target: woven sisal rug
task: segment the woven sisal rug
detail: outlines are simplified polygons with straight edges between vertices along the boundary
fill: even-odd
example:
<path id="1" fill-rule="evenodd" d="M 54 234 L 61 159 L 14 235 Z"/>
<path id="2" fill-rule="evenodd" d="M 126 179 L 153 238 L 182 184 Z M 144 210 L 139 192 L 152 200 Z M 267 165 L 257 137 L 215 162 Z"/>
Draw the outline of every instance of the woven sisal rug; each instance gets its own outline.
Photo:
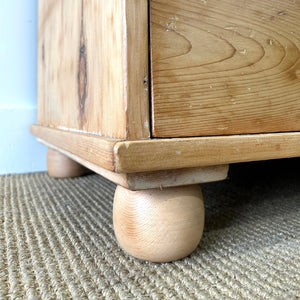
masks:
<path id="1" fill-rule="evenodd" d="M 234 165 L 231 168 L 229 179 L 222 182 L 202 185 L 206 206 L 206 223 L 203 238 L 197 250 L 187 258 L 173 263 L 157 264 L 137 260 L 129 256 L 118 247 L 114 237 L 112 222 L 112 205 L 115 186 L 98 175 L 91 175 L 75 179 L 53 180 L 44 173 L 20 175 L 8 175 L 0 177 L 0 299 L 262 299 L 299 299 L 300 293 L 300 159 Z"/>

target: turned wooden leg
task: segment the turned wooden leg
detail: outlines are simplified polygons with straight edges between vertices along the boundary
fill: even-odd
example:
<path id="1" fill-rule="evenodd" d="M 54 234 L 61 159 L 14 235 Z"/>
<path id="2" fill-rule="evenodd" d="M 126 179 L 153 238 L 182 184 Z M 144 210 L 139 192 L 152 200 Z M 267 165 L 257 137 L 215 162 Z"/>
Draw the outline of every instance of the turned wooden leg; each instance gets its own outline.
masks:
<path id="1" fill-rule="evenodd" d="M 117 239 L 122 248 L 130 254 L 138 258 L 155 262 L 166 262 L 180 259 L 188 255 L 194 251 L 198 244 L 202 235 L 204 224 L 204 208 L 203 199 L 200 187 L 196 185 L 190 186 L 178 187 L 137 191 L 131 191 L 123 187 L 118 186 L 115 193 L 113 213 L 113 218 L 115 233 Z"/>
<path id="2" fill-rule="evenodd" d="M 47 167 L 48 173 L 51 177 L 60 178 L 76 177 L 81 176 L 88 173 L 88 169 L 61 153 L 60 152 L 50 148 L 48 148 L 47 157 Z"/>

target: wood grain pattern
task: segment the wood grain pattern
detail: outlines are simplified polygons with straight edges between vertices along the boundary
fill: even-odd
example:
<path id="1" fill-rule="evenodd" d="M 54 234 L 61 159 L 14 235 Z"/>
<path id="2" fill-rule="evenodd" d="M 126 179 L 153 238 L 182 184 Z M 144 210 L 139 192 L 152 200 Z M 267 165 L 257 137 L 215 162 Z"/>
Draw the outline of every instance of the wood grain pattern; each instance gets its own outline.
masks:
<path id="1" fill-rule="evenodd" d="M 114 146 L 115 166 L 115 171 L 126 173 L 184 168 L 235 163 L 242 162 L 280 158 L 295 157 L 300 156 L 300 132 L 295 133 L 278 133 L 228 136 L 212 137 L 161 139 L 155 139 L 148 141 L 120 141 Z"/>
<path id="2" fill-rule="evenodd" d="M 110 170 L 104 168 L 94 163 L 92 163 L 84 158 L 78 156 L 62 148 L 60 148 L 40 138 L 37 138 L 38 142 L 39 142 L 52 149 L 59 152 L 85 167 L 94 172 L 102 176 L 116 184 L 120 185 L 127 188 L 130 188 L 127 182 L 127 175 L 126 173 L 122 173 L 120 174 Z"/>
<path id="3" fill-rule="evenodd" d="M 166 262 L 180 259 L 188 255 L 195 250 L 201 238 L 204 225 L 204 210 L 203 197 L 199 185 L 170 188 L 161 190 L 159 189 L 140 191 L 131 191 L 118 185 L 115 193 L 113 211 L 113 219 L 115 234 L 118 241 L 122 248 L 130 254 L 140 259 L 158 262 Z"/>
<path id="4" fill-rule="evenodd" d="M 87 174 L 91 172 L 90 171 L 82 165 L 80 164 L 76 161 L 71 159 L 71 158 L 52 148 L 49 148 L 47 154 L 47 169 L 49 176 L 56 178 L 69 178 L 82 176 Z"/>
<path id="5" fill-rule="evenodd" d="M 292 131 L 300 131 L 300 0 L 281 1 L 277 0 L 264 1 L 212 0 L 201 1 L 169 0 L 151 0 L 151 13 L 152 87 L 153 137 L 170 137 L 216 135 Z"/>
<path id="6" fill-rule="evenodd" d="M 150 100 L 149 91 L 149 71 L 148 67 L 149 55 L 149 40 L 148 36 L 149 32 L 148 19 L 148 0 L 127 0 L 126 3 L 126 38 L 127 58 L 126 63 L 127 91 L 125 92 L 126 98 L 126 140 L 132 140 L 150 138 L 150 117 L 149 104 Z"/>
<path id="7" fill-rule="evenodd" d="M 183 186 L 204 183 L 225 180 L 227 177 L 229 166 L 227 165 L 211 166 L 170 170 L 156 171 L 152 172 L 126 173 L 116 173 L 104 168 L 61 148 L 59 148 L 39 138 L 37 140 L 50 148 L 61 153 L 74 161 L 115 183 L 131 190 L 141 190 L 158 188 L 162 189 L 168 187 Z"/>
<path id="8" fill-rule="evenodd" d="M 188 168 L 169 170 L 156 171 L 152 172 L 148 172 L 130 173 L 126 174 L 127 183 L 129 190 L 141 190 L 157 188 L 161 189 L 171 187 L 191 185 L 224 180 L 227 176 L 229 167 L 228 165 L 219 165 L 217 166 L 209 166 L 192 168 Z"/>
<path id="9" fill-rule="evenodd" d="M 39 0 L 38 69 L 38 124 L 63 129 L 67 128 L 109 137 L 132 139 L 146 138 L 150 137 L 149 120 L 149 98 L 147 85 L 144 80 L 148 75 L 148 24 L 147 1 L 119 0 L 115 1 L 95 0 L 66 1 L 61 0 Z"/>
<path id="10" fill-rule="evenodd" d="M 210 137 L 162 139 L 157 139 L 133 141 L 125 141 L 101 137 L 94 135 L 68 131 L 53 129 L 37 125 L 31 126 L 31 133 L 48 143 L 73 154 L 89 162 L 111 171 L 118 173 L 136 173 L 208 166 L 228 164 L 237 162 L 241 162 L 270 159 L 293 157 L 300 157 L 300 132 L 294 133 L 280 133 Z"/>
<path id="11" fill-rule="evenodd" d="M 94 164 L 102 167 L 108 170 L 114 171 L 114 146 L 119 140 L 96 136 L 96 135 L 68 131 L 45 127 L 38 125 L 32 125 L 30 128 L 31 133 L 37 137 L 58 148 L 63 149 L 77 156 Z"/>

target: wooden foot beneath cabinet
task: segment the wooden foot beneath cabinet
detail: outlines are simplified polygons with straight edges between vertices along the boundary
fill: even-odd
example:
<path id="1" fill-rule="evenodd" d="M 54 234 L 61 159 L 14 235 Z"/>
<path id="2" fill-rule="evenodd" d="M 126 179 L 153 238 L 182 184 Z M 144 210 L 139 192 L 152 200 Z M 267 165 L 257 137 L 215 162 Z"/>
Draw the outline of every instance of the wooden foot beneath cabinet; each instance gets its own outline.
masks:
<path id="1" fill-rule="evenodd" d="M 49 148 L 48 147 L 47 158 L 47 167 L 48 173 L 51 177 L 60 178 L 76 177 L 81 176 L 86 174 L 90 171 L 89 170 L 85 168 L 85 167 L 71 159 L 65 155 L 56 150 Z"/>
<path id="2" fill-rule="evenodd" d="M 138 191 L 131 191 L 123 187 L 118 186 L 115 193 L 113 213 L 113 217 L 115 233 L 117 239 L 122 248 L 130 254 L 138 258 L 155 262 L 166 262 L 180 259 L 188 255 L 194 251 L 198 244 L 202 235 L 204 224 L 204 210 L 203 199 L 200 187 L 196 185 L 190 186 L 161 189 L 153 189 Z"/>

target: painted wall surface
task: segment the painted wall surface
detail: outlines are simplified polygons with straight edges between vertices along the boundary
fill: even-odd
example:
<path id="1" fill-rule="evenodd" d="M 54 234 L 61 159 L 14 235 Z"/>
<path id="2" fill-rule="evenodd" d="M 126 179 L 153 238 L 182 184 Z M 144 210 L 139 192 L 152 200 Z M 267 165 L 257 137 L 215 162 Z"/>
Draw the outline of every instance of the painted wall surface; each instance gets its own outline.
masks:
<path id="1" fill-rule="evenodd" d="M 5 24 L 5 26 L 0 26 L 0 34 L 1 38 L 0 45 L 0 174 L 33 172 L 46 170 L 46 147 L 38 143 L 34 137 L 29 134 L 29 124 L 36 123 L 37 103 L 37 86 L 36 82 L 37 74 L 36 58 L 37 54 L 37 0 L 5 0 L 0 2 L 0 16 L 1 24 Z"/>

